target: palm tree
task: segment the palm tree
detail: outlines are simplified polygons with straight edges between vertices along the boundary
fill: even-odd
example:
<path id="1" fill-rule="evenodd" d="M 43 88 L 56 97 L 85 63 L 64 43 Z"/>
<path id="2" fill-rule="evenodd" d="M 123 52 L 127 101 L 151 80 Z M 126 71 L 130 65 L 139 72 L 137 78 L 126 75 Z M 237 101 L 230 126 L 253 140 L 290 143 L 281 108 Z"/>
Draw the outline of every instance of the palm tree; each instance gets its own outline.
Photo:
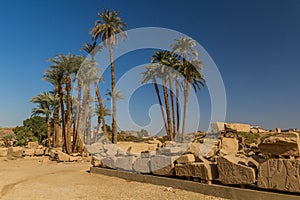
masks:
<path id="1" fill-rule="evenodd" d="M 156 79 L 156 74 L 158 70 L 157 69 L 157 64 L 152 64 L 145 67 L 146 71 L 141 73 L 143 76 L 141 81 L 143 85 L 151 80 L 152 80 L 159 103 L 162 116 L 166 133 L 168 133 L 168 129 L 166 121 L 165 113 L 164 112 L 162 100 L 161 100 L 159 88 Z"/>
<path id="2" fill-rule="evenodd" d="M 38 104 L 36 108 L 33 108 L 32 112 L 32 116 L 42 115 L 46 115 L 45 116 L 46 121 L 47 129 L 48 147 L 51 147 L 51 127 L 50 118 L 52 111 L 53 110 L 57 107 L 58 103 L 58 97 L 54 94 L 52 94 L 48 92 L 43 92 L 45 93 L 41 93 L 31 99 L 31 102 L 37 104 Z"/>
<path id="3" fill-rule="evenodd" d="M 108 46 L 109 48 L 110 59 L 111 67 L 111 89 L 113 93 L 112 98 L 112 108 L 113 106 L 112 113 L 113 111 L 112 120 L 112 141 L 113 143 L 117 143 L 117 136 L 116 113 L 116 107 L 115 84 L 115 69 L 113 53 L 113 46 L 117 44 L 118 42 L 118 35 L 124 40 L 126 36 L 125 32 L 124 31 L 126 30 L 127 26 L 118 15 L 119 15 L 119 12 L 115 11 L 111 11 L 108 9 L 104 9 L 103 13 L 98 13 L 98 18 L 100 19 L 96 21 L 94 26 L 91 30 L 92 37 L 94 41 L 97 41 L 100 36 L 102 42 L 105 47 Z"/>
<path id="4" fill-rule="evenodd" d="M 94 72 L 93 74 L 94 78 L 94 85 L 97 98 L 99 106 L 99 109 L 103 111 L 104 109 L 103 103 L 99 89 L 98 84 L 99 81 L 103 81 L 103 78 L 100 73 L 96 68 L 96 63 L 94 59 L 95 56 L 97 52 L 99 52 L 102 47 L 95 42 L 93 42 L 93 44 L 84 43 L 83 46 L 82 50 L 83 50 L 89 54 L 91 55 L 91 67 Z M 107 130 L 105 121 L 105 117 L 104 112 L 101 112 L 101 119 L 104 126 L 103 130 L 105 135 L 107 135 Z"/>
<path id="5" fill-rule="evenodd" d="M 188 68 L 187 63 L 187 59 L 191 60 L 197 58 L 198 58 L 198 52 L 193 48 L 196 46 L 196 42 L 190 38 L 182 37 L 178 39 L 175 39 L 175 43 L 171 45 L 172 49 L 172 51 L 182 56 L 183 61 L 182 59 L 183 64 L 182 73 L 186 78 L 190 76 L 185 76 L 186 75 L 188 74 L 187 70 Z M 192 80 L 188 80 L 184 82 L 184 87 L 183 85 L 184 91 L 184 106 L 183 117 L 182 134 L 182 138 L 184 138 L 186 133 L 186 123 L 187 109 L 188 103 L 189 89 L 191 81 Z"/>
<path id="6" fill-rule="evenodd" d="M 62 90 L 62 86 L 64 83 L 64 81 L 63 74 L 59 72 L 59 70 L 55 68 L 50 68 L 52 69 L 47 69 L 44 73 L 43 80 L 45 80 L 51 83 L 55 88 L 54 92 L 56 96 L 58 96 L 59 97 Z M 55 147 L 59 146 L 59 135 L 60 119 L 59 114 L 60 110 L 59 105 L 61 104 L 58 104 L 58 106 L 56 106 L 53 113 L 54 129 L 54 133 L 53 146 Z M 63 136 L 64 134 L 65 126 L 63 122 Z M 62 103 L 63 106 L 63 102 L 59 102 Z"/>
<path id="7" fill-rule="evenodd" d="M 100 107 L 97 107 L 96 111 L 95 109 L 95 113 L 98 117 L 98 121 L 97 121 L 98 123 L 96 129 L 96 136 L 99 131 L 101 125 L 101 123 L 103 127 L 103 131 L 106 137 L 108 136 L 104 131 L 104 126 L 105 128 L 106 129 L 105 125 L 106 126 L 105 122 L 104 124 L 102 118 L 103 114 L 105 116 L 109 116 L 111 115 L 110 110 L 106 107 L 105 106 L 102 110 Z M 97 140 L 95 137 L 95 141 Z"/>

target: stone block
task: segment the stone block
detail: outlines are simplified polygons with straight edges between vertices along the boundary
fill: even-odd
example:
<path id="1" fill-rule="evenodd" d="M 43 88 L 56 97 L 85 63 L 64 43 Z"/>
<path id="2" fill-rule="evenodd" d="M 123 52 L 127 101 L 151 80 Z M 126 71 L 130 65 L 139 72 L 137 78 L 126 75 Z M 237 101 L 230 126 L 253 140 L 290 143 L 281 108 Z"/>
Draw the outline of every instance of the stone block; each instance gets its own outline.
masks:
<path id="1" fill-rule="evenodd" d="M 256 176 L 255 169 L 247 166 L 244 164 L 248 161 L 244 159 L 239 157 L 235 157 L 234 155 L 226 155 L 228 156 L 218 157 L 217 160 L 217 166 L 219 174 L 219 177 L 220 181 L 224 184 L 239 184 L 243 185 L 252 184 L 256 182 Z"/>
<path id="2" fill-rule="evenodd" d="M 7 157 L 8 148 L 0 148 L 0 157 Z"/>
<path id="3" fill-rule="evenodd" d="M 214 122 L 212 123 L 211 124 L 211 128 L 213 133 L 217 133 L 221 132 L 225 130 L 225 123 L 223 122 Z"/>
<path id="4" fill-rule="evenodd" d="M 249 134 L 250 130 L 250 124 L 233 123 L 232 123 L 225 123 L 225 130 L 228 131 L 244 132 L 248 132 Z"/>
<path id="5" fill-rule="evenodd" d="M 70 160 L 70 156 L 67 154 L 63 152 L 59 151 L 57 151 L 57 158 L 59 162 L 69 162 Z"/>
<path id="6" fill-rule="evenodd" d="M 39 146 L 38 141 L 34 141 L 36 142 L 29 142 L 27 143 L 27 147 L 30 148 L 34 149 L 38 147 Z"/>
<path id="7" fill-rule="evenodd" d="M 23 155 L 26 156 L 34 156 L 35 152 L 35 149 L 31 148 L 25 148 L 23 152 Z"/>
<path id="8" fill-rule="evenodd" d="M 199 178 L 203 180 L 216 180 L 218 177 L 218 173 L 217 168 L 215 163 L 197 162 L 196 163 L 182 164 L 176 164 L 175 168 L 175 172 L 176 176 L 180 176 L 191 177 Z"/>
<path id="9" fill-rule="evenodd" d="M 126 157 L 118 157 L 116 160 L 115 164 L 115 168 L 118 169 L 126 171 L 132 171 L 133 169 L 133 164 L 136 159 L 134 156 L 130 156 Z"/>
<path id="10" fill-rule="evenodd" d="M 238 151 L 239 147 L 238 140 L 235 138 L 227 138 L 223 137 L 222 139 L 221 137 L 220 148 L 220 154 L 221 156 L 225 155 L 236 154 Z"/>
<path id="11" fill-rule="evenodd" d="M 12 158 L 12 157 L 17 158 L 21 158 L 23 157 L 23 153 L 24 149 L 23 147 L 10 147 L 9 149 L 8 147 L 7 157 Z"/>
<path id="12" fill-rule="evenodd" d="M 152 172 L 150 170 L 150 158 L 146 158 L 146 157 L 144 158 L 140 158 L 136 159 L 136 160 L 133 165 L 133 169 L 135 172 L 142 173 L 148 173 Z"/>
<path id="13" fill-rule="evenodd" d="M 116 159 L 118 158 L 114 157 L 106 157 L 101 160 L 102 164 L 103 167 L 108 168 L 115 169 L 115 167 Z"/>
<path id="14" fill-rule="evenodd" d="M 35 151 L 34 155 L 37 156 L 43 156 L 44 154 L 44 148 L 40 149 L 41 148 L 37 148 L 36 150 L 35 148 Z"/>
<path id="15" fill-rule="evenodd" d="M 116 155 L 118 152 L 118 147 L 114 144 L 105 144 L 104 146 L 103 144 L 104 153 L 106 153 L 108 157 L 116 156 Z"/>
<path id="16" fill-rule="evenodd" d="M 96 157 L 97 156 L 92 156 L 91 163 L 93 167 L 101 167 L 102 164 L 101 161 L 102 158 Z"/>
<path id="17" fill-rule="evenodd" d="M 150 161 L 150 168 L 152 173 L 156 175 L 169 176 L 175 175 L 174 174 L 174 163 L 178 158 L 178 156 L 172 156 L 158 155 L 153 157 L 152 157 Z"/>
<path id="18" fill-rule="evenodd" d="M 187 154 L 180 156 L 177 160 L 176 162 L 179 164 L 184 164 L 191 163 L 195 162 L 195 156 L 192 154 Z"/>

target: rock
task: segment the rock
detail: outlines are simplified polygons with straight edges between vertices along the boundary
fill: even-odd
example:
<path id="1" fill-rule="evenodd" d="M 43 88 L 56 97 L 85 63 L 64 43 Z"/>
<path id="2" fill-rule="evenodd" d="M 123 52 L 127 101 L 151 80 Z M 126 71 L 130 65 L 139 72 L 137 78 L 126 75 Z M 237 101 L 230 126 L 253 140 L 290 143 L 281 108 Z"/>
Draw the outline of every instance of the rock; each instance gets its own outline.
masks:
<path id="1" fill-rule="evenodd" d="M 17 158 L 21 158 L 23 157 L 23 153 L 24 149 L 23 147 L 10 147 L 9 149 L 8 147 L 7 156 L 7 157 L 12 158 L 12 157 Z"/>
<path id="2" fill-rule="evenodd" d="M 89 153 L 93 154 L 100 153 L 104 151 L 103 146 L 103 144 L 99 142 L 89 145 L 84 146 L 87 148 L 87 149 Z"/>
<path id="3" fill-rule="evenodd" d="M 115 165 L 116 161 L 117 158 L 113 157 L 106 157 L 101 160 L 102 164 L 103 167 L 108 168 L 115 169 Z"/>
<path id="4" fill-rule="evenodd" d="M 35 152 L 35 149 L 31 148 L 25 148 L 23 152 L 23 155 L 26 156 L 34 156 Z"/>
<path id="5" fill-rule="evenodd" d="M 133 164 L 136 159 L 134 156 L 129 156 L 127 157 L 121 157 L 117 158 L 116 162 L 115 163 L 115 168 L 118 169 L 126 171 L 132 171 L 133 169 Z"/>
<path id="6" fill-rule="evenodd" d="M 7 157 L 8 148 L 0 148 L 0 157 Z"/>
<path id="7" fill-rule="evenodd" d="M 258 146 L 261 152 L 275 155 L 288 156 L 292 156 L 299 157 L 300 155 L 300 143 L 299 134 L 297 133 L 284 133 L 277 135 L 268 137 L 261 141 L 261 142 Z"/>
<path id="8" fill-rule="evenodd" d="M 232 123 L 225 123 L 225 130 L 228 131 L 244 132 L 248 132 L 249 134 L 250 130 L 250 124 L 233 123 Z"/>
<path id="9" fill-rule="evenodd" d="M 256 128 L 252 128 L 249 130 L 251 131 L 249 132 L 254 134 L 258 133 L 258 129 Z"/>
<path id="10" fill-rule="evenodd" d="M 276 128 L 276 133 L 281 133 L 281 128 Z"/>
<path id="11" fill-rule="evenodd" d="M 262 163 L 260 163 L 258 171 L 258 180 L 257 184 L 259 188 L 274 189 L 283 191 L 296 192 L 300 192 L 300 160 L 278 159 L 270 159 Z"/>
<path id="12" fill-rule="evenodd" d="M 142 173 L 149 173 L 151 172 L 150 167 L 150 158 L 143 157 L 145 158 L 140 158 L 136 159 L 136 160 L 133 165 L 133 169 L 135 172 Z"/>
<path id="13" fill-rule="evenodd" d="M 67 154 L 61 151 L 57 151 L 57 158 L 59 162 L 69 162 L 70 160 L 70 156 Z"/>
<path id="14" fill-rule="evenodd" d="M 101 158 L 94 156 L 92 156 L 92 158 L 91 163 L 93 167 L 101 167 Z"/>
<path id="15" fill-rule="evenodd" d="M 212 123 L 211 124 L 211 128 L 213 133 L 217 133 L 222 132 L 225 130 L 225 123 L 223 122 L 214 122 Z"/>
<path id="16" fill-rule="evenodd" d="M 228 156 L 218 157 L 217 160 L 217 166 L 219 174 L 219 180 L 224 184 L 237 184 L 246 185 L 250 184 L 255 183 L 256 179 L 255 169 L 252 168 L 245 165 L 247 161 L 244 159 L 236 157 L 233 155 L 226 155 Z"/>
<path id="17" fill-rule="evenodd" d="M 49 151 L 49 155 L 51 158 L 55 158 L 57 154 L 57 150 L 53 149 L 50 149 Z"/>
<path id="18" fill-rule="evenodd" d="M 269 132 L 269 131 L 259 128 L 258 129 L 258 133 L 264 133 Z"/>
<path id="19" fill-rule="evenodd" d="M 176 162 L 179 164 L 184 164 L 191 163 L 195 162 L 195 156 L 192 154 L 187 154 L 180 156 L 177 160 Z"/>
<path id="20" fill-rule="evenodd" d="M 158 175 L 166 176 L 170 176 L 174 175 L 174 163 L 178 158 L 178 156 L 172 156 L 158 155 L 153 157 L 152 157 L 150 161 L 150 168 L 153 174 Z"/>
<path id="21" fill-rule="evenodd" d="M 222 139 L 221 137 L 220 148 L 220 154 L 221 156 L 225 155 L 236 154 L 238 152 L 239 148 L 238 140 L 235 138 L 227 138 L 223 137 Z"/>
<path id="22" fill-rule="evenodd" d="M 50 156 L 50 147 L 49 149 L 48 147 L 44 149 L 44 155 L 46 156 Z"/>
<path id="23" fill-rule="evenodd" d="M 118 147 L 114 144 L 105 144 L 104 146 L 103 144 L 104 153 L 108 154 L 106 155 L 111 157 L 114 156 L 118 153 Z"/>
<path id="24" fill-rule="evenodd" d="M 42 148 L 43 149 L 38 148 L 36 149 L 35 150 L 34 156 L 35 155 L 36 156 L 40 156 L 44 155 L 44 149 Z"/>
<path id="25" fill-rule="evenodd" d="M 190 177 L 199 178 L 203 180 L 216 180 L 218 177 L 218 173 L 216 164 L 212 163 L 205 162 L 195 162 L 197 163 L 181 164 L 176 164 L 175 169 L 176 176 L 181 176 Z"/>
<path id="26" fill-rule="evenodd" d="M 43 145 L 39 145 L 38 144 L 37 149 L 43 149 L 45 147 Z"/>
<path id="27" fill-rule="evenodd" d="M 161 152 L 162 154 L 170 156 L 179 155 L 181 155 L 183 152 L 181 148 L 182 147 L 164 147 Z"/>
<path id="28" fill-rule="evenodd" d="M 78 156 L 70 156 L 69 159 L 70 162 L 76 162 L 82 157 Z"/>
<path id="29" fill-rule="evenodd" d="M 29 142 L 27 143 L 27 147 L 33 149 L 37 148 L 39 146 L 38 141 L 34 141 L 36 142 Z"/>
<path id="30" fill-rule="evenodd" d="M 123 156 L 123 157 L 127 155 L 127 152 L 124 150 L 120 148 L 120 149 L 117 150 L 117 152 L 116 156 Z"/>

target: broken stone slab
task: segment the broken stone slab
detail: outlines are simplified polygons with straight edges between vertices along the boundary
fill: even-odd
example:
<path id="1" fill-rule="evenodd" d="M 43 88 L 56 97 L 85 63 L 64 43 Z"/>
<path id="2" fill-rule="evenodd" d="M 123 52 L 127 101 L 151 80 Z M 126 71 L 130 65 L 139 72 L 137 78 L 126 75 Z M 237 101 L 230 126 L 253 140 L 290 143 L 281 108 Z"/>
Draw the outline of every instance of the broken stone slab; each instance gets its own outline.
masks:
<path id="1" fill-rule="evenodd" d="M 176 176 L 180 176 L 189 177 L 199 178 L 203 180 L 216 180 L 218 177 L 218 172 L 217 167 L 215 163 L 201 162 L 195 162 L 197 163 L 181 164 L 176 164 L 175 167 L 175 172 Z"/>
<path id="2" fill-rule="evenodd" d="M 283 191 L 296 192 L 300 192 L 300 160 L 280 159 L 270 159 L 266 161 L 259 164 L 258 175 L 258 181 L 257 183 L 258 187 L 262 188 L 279 190 Z"/>
<path id="3" fill-rule="evenodd" d="M 0 148 L 0 157 L 7 157 L 8 148 Z"/>
<path id="4" fill-rule="evenodd" d="M 23 152 L 23 155 L 26 156 L 34 156 L 35 152 L 35 149 L 31 148 L 25 148 Z"/>
<path id="5" fill-rule="evenodd" d="M 106 157 L 101 160 L 102 163 L 102 167 L 113 169 L 115 169 L 115 165 L 117 158 L 115 157 Z"/>
<path id="6" fill-rule="evenodd" d="M 102 158 L 96 157 L 97 156 L 92 156 L 91 163 L 93 167 L 101 167 L 102 163 L 101 162 Z"/>
<path id="7" fill-rule="evenodd" d="M 24 149 L 23 147 L 9 147 L 7 153 L 7 157 L 10 158 L 21 158 L 23 157 L 23 153 Z"/>
<path id="8" fill-rule="evenodd" d="M 59 162 L 70 162 L 70 156 L 67 154 L 61 151 L 57 151 L 57 158 Z"/>
<path id="9" fill-rule="evenodd" d="M 244 132 L 245 132 L 249 133 L 250 131 L 250 126 L 251 128 L 250 124 L 233 123 L 232 123 L 225 123 L 225 130 L 228 131 Z"/>
<path id="10" fill-rule="evenodd" d="M 133 164 L 136 159 L 134 156 L 129 156 L 127 157 L 119 157 L 116 159 L 115 166 L 116 169 L 127 171 L 132 171 L 133 169 Z"/>
<path id="11" fill-rule="evenodd" d="M 158 155 L 153 157 L 152 157 L 150 161 L 150 168 L 152 173 L 156 175 L 169 176 L 175 175 L 174 174 L 174 162 L 180 157 L 178 156 L 172 156 Z"/>
<path id="12" fill-rule="evenodd" d="M 150 159 L 151 158 L 147 157 L 142 158 L 144 157 L 140 158 L 136 159 L 136 160 L 133 165 L 133 170 L 138 173 L 149 173 L 151 172 L 150 167 Z"/>
<path id="13" fill-rule="evenodd" d="M 106 155 L 110 157 L 114 156 L 118 153 L 118 149 L 120 149 L 114 144 L 105 144 L 103 145 L 104 153 L 108 154 Z"/>
<path id="14" fill-rule="evenodd" d="M 179 155 L 183 154 L 182 148 L 180 147 L 165 147 L 161 150 L 161 154 L 169 156 Z"/>
<path id="15" fill-rule="evenodd" d="M 191 163 L 195 162 L 195 156 L 192 154 L 187 154 L 180 156 L 177 160 L 176 162 L 179 164 L 184 164 Z"/>
<path id="16" fill-rule="evenodd" d="M 221 132 L 225 130 L 225 123 L 223 122 L 214 122 L 212 123 L 211 124 L 211 128 L 213 133 L 217 133 Z"/>
<path id="17" fill-rule="evenodd" d="M 94 143 L 90 145 L 87 145 L 85 146 L 86 148 L 89 152 L 89 153 L 94 154 L 104 152 L 103 145 L 102 143 L 96 142 L 98 143 Z"/>
<path id="18" fill-rule="evenodd" d="M 238 152 L 239 148 L 238 140 L 235 138 L 228 138 L 222 137 L 220 143 L 220 155 L 222 156 L 226 155 L 235 154 Z"/>
<path id="19" fill-rule="evenodd" d="M 34 155 L 36 156 L 40 156 L 44 155 L 44 149 L 37 149 L 39 148 L 35 149 L 35 151 Z"/>
<path id="20" fill-rule="evenodd" d="M 70 156 L 69 159 L 70 162 L 76 162 L 82 159 L 80 156 Z"/>
<path id="21" fill-rule="evenodd" d="M 274 155 L 288 156 L 292 156 L 299 157 L 300 155 L 300 140 L 299 135 L 298 133 L 294 133 L 290 132 L 292 133 L 284 133 L 273 136 L 268 137 L 262 140 L 258 146 L 258 147 L 262 153 L 266 153 Z"/>
<path id="22" fill-rule="evenodd" d="M 233 155 L 226 155 L 228 156 L 218 157 L 217 160 L 217 166 L 219 174 L 219 180 L 224 184 L 236 184 L 245 185 L 252 184 L 256 182 L 256 176 L 255 169 L 247 166 L 244 164 L 248 161 L 242 158 L 236 157 Z"/>

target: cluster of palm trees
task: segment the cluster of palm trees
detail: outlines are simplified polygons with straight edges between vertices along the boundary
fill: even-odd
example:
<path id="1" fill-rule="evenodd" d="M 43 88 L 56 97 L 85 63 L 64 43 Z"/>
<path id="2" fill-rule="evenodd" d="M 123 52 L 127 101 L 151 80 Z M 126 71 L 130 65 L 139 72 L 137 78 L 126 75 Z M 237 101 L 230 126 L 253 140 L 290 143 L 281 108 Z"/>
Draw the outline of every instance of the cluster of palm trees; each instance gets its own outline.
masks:
<path id="1" fill-rule="evenodd" d="M 45 70 L 43 78 L 54 86 L 53 91 L 41 93 L 30 100 L 38 106 L 32 110 L 32 115 L 44 115 L 46 120 L 47 127 L 48 145 L 56 147 L 63 146 L 64 151 L 69 154 L 78 151 L 83 148 L 83 143 L 90 144 L 92 139 L 96 140 L 98 135 L 91 139 L 92 115 L 98 115 L 98 124 L 95 129 L 98 134 L 101 124 L 104 135 L 108 136 L 105 117 L 111 115 L 112 119 L 111 131 L 112 139 L 112 143 L 117 143 L 116 102 L 118 98 L 124 98 L 120 92 L 116 90 L 115 75 L 115 66 L 113 52 L 113 47 L 118 44 L 118 39 L 124 40 L 127 37 L 125 31 L 127 26 L 119 16 L 119 12 L 104 9 L 104 11 L 98 14 L 98 19 L 90 32 L 92 36 L 92 44 L 85 43 L 81 49 L 91 56 L 87 56 L 70 54 L 67 55 L 61 54 L 49 59 L 50 64 L 50 68 Z M 184 99 L 184 106 L 182 128 L 182 136 L 185 135 L 188 100 L 191 84 L 196 89 L 200 89 L 204 84 L 204 79 L 200 71 L 203 66 L 202 62 L 198 59 L 198 54 L 194 47 L 196 42 L 189 38 L 179 38 L 172 46 L 172 52 L 168 51 L 158 51 L 152 56 L 151 63 L 143 74 L 142 84 L 152 80 L 154 84 L 155 89 L 160 105 L 165 127 L 169 140 L 179 139 L 180 121 L 179 94 L 183 87 Z M 109 48 L 111 76 L 111 88 L 107 94 L 111 97 L 112 103 L 112 115 L 109 109 L 104 106 L 104 101 L 99 90 L 99 83 L 103 80 L 95 58 L 96 53 L 100 52 L 102 48 Z M 161 79 L 162 83 L 164 102 L 164 106 L 160 93 L 157 79 Z M 90 93 L 95 90 L 96 99 Z M 71 95 L 72 92 L 77 94 L 76 98 Z M 91 108 L 94 103 L 96 108 Z M 175 84 L 175 96 L 173 90 Z M 102 45 L 96 44 L 100 41 Z M 165 105 L 166 111 L 163 110 Z"/>
<path id="2" fill-rule="evenodd" d="M 92 98 L 90 86 L 94 86 L 98 104 L 94 112 L 98 117 L 98 130 L 102 124 L 104 134 L 107 135 L 107 128 L 105 120 L 105 116 L 110 115 L 110 110 L 103 105 L 103 100 L 100 93 L 98 84 L 102 79 L 101 75 L 94 57 L 103 47 L 109 47 L 111 66 L 111 90 L 108 92 L 112 99 L 112 142 L 117 143 L 116 106 L 116 99 L 119 97 L 115 87 L 115 67 L 113 53 L 113 48 L 118 42 L 118 35 L 123 39 L 127 38 L 125 32 L 127 26 L 119 16 L 119 12 L 104 9 L 104 11 L 98 14 L 98 19 L 95 23 L 94 27 L 89 31 L 92 36 L 92 44 L 85 43 L 81 49 L 90 55 L 90 57 L 79 55 L 70 54 L 66 55 L 61 54 L 49 59 L 51 64 L 49 69 L 45 71 L 43 79 L 51 83 L 54 87 L 54 91 L 50 92 L 41 93 L 30 100 L 38 106 L 32 110 L 32 115 L 45 115 L 48 129 L 48 145 L 56 147 L 61 145 L 59 141 L 59 133 L 61 127 L 63 140 L 62 145 L 66 153 L 71 153 L 77 151 L 82 147 L 82 143 L 79 138 L 80 131 L 83 131 L 85 135 L 84 137 L 86 143 L 90 143 L 91 137 L 90 131 L 92 114 L 90 111 L 91 102 L 96 101 Z M 78 93 L 76 100 L 71 96 L 72 84 L 76 84 L 76 89 Z M 103 46 L 96 44 L 100 40 Z M 51 128 L 52 123 L 54 128 Z M 53 119 L 51 124 L 51 118 Z"/>
<path id="3" fill-rule="evenodd" d="M 142 83 L 152 81 L 154 86 L 155 90 L 160 106 L 160 108 L 166 132 L 169 140 L 183 141 L 186 133 L 186 123 L 188 102 L 191 84 L 196 91 L 205 85 L 205 80 L 201 72 L 203 68 L 203 63 L 198 58 L 198 53 L 194 48 L 196 44 L 195 41 L 190 38 L 182 37 L 183 38 L 176 39 L 174 44 L 171 45 L 173 51 L 157 51 L 152 57 L 151 64 L 145 67 L 146 71 L 141 74 L 143 74 Z M 183 91 L 184 101 L 181 136 L 179 133 L 180 131 L 180 120 L 179 95 L 181 87 Z M 158 84 L 156 79 L 160 79 L 162 83 L 164 102 L 164 106 L 161 96 Z M 175 96 L 174 93 L 174 84 L 175 86 Z"/>

